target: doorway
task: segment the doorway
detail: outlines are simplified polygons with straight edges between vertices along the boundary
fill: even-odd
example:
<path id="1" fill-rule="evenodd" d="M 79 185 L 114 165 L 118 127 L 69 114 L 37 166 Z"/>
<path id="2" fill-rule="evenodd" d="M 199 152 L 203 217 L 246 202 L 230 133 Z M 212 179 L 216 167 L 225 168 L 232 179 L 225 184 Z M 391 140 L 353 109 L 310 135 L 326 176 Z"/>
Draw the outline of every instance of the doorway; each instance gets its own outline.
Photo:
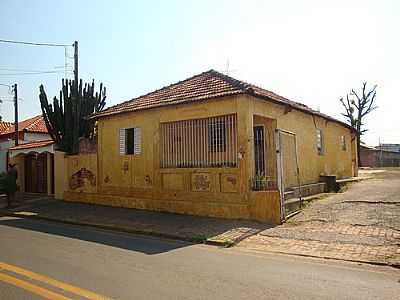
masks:
<path id="1" fill-rule="evenodd" d="M 41 154 L 30 154 L 26 155 L 25 160 L 25 192 L 36 193 L 48 193 L 47 186 L 47 153 L 43 153 Z"/>
<path id="2" fill-rule="evenodd" d="M 260 125 L 256 125 L 258 126 L 254 126 L 253 130 L 254 138 L 254 153 L 255 171 L 255 175 L 258 176 L 264 176 L 266 175 L 265 160 L 265 131 L 264 126 Z"/>

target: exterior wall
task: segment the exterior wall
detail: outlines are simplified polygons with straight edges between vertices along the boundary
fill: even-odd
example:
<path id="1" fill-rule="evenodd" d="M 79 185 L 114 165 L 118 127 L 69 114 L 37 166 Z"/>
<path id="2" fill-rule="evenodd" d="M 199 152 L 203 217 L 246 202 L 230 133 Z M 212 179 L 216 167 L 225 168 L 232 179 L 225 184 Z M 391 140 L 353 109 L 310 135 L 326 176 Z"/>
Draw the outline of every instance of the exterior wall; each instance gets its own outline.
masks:
<path id="1" fill-rule="evenodd" d="M 366 167 L 374 167 L 378 166 L 377 159 L 376 150 L 371 149 L 367 149 L 363 147 L 360 147 L 360 154 L 361 166 Z"/>
<path id="2" fill-rule="evenodd" d="M 49 134 L 41 133 L 35 133 L 25 132 L 24 135 L 24 139 L 23 143 L 35 141 L 38 141 L 51 140 L 51 138 Z"/>
<path id="3" fill-rule="evenodd" d="M 85 154 L 81 155 L 74 155 L 66 156 L 67 164 L 67 178 L 69 178 L 68 185 L 68 189 L 75 192 L 82 192 L 95 193 L 98 191 L 97 186 L 98 186 L 97 181 L 97 154 Z"/>
<path id="4" fill-rule="evenodd" d="M 60 151 L 55 151 L 54 156 L 54 195 L 55 199 L 63 199 L 64 197 L 64 191 L 66 191 L 69 189 L 68 184 L 68 172 L 67 174 L 68 168 L 67 161 L 65 153 Z"/>
<path id="5" fill-rule="evenodd" d="M 2 140 L 4 141 L 0 141 L 0 173 L 8 171 L 7 170 L 7 161 L 8 149 L 16 144 L 15 143 L 13 140 Z"/>
<path id="6" fill-rule="evenodd" d="M 274 131 L 277 127 L 297 133 L 300 169 L 303 184 L 318 182 L 320 174 L 337 174 L 339 178 L 352 176 L 352 151 L 350 130 L 334 122 L 328 122 L 321 118 L 296 111 L 285 112 L 283 107 L 248 96 L 234 96 L 200 103 L 188 104 L 122 114 L 100 119 L 98 123 L 98 154 L 82 154 L 64 158 L 68 183 L 63 194 L 65 200 L 134 208 L 230 218 L 251 219 L 270 222 L 275 224 L 280 222 L 280 199 L 278 190 L 258 192 L 250 191 L 250 179 L 254 174 L 254 152 L 253 125 L 261 123 L 268 127 L 267 156 L 267 170 L 275 177 L 276 169 Z M 230 114 L 237 114 L 238 167 L 210 168 L 160 168 L 160 123 L 219 116 Z M 141 155 L 120 155 L 119 150 L 119 128 L 140 127 L 142 136 Z M 324 130 L 325 152 L 323 156 L 318 155 L 316 147 L 316 127 Z M 347 151 L 340 149 L 340 135 L 346 135 Z M 62 184 L 56 181 L 56 194 Z"/>
<path id="7" fill-rule="evenodd" d="M 384 151 L 362 147 L 361 146 L 360 152 L 360 156 L 361 162 L 363 167 L 400 167 L 400 152 L 396 152 Z"/>
<path id="8" fill-rule="evenodd" d="M 298 151 L 300 174 L 301 184 L 315 183 L 320 181 L 319 175 L 334 174 L 339 178 L 349 177 L 354 176 L 354 171 L 352 167 L 353 158 L 352 137 L 351 131 L 343 126 L 335 122 L 326 120 L 320 117 L 308 114 L 295 110 L 287 111 L 283 106 L 263 101 L 254 97 L 248 97 L 250 104 L 250 112 L 255 115 L 277 120 L 277 128 L 289 131 L 296 134 Z M 324 147 L 324 154 L 319 156 L 316 145 L 316 129 L 321 129 L 323 133 Z M 341 150 L 340 137 L 344 134 L 346 141 L 346 151 Z"/>
<path id="9" fill-rule="evenodd" d="M 180 106 L 123 114 L 109 118 L 100 119 L 98 123 L 98 154 L 81 154 L 77 156 L 68 156 L 66 160 L 69 185 L 63 196 L 67 200 L 117 206 L 219 217 L 247 219 L 252 218 L 279 224 L 275 216 L 281 214 L 269 211 L 276 210 L 276 198 L 279 205 L 279 191 L 260 193 L 263 204 L 249 193 L 249 183 L 250 143 L 248 137 L 252 130 L 253 117 L 248 114 L 248 102 L 238 97 L 231 97 L 224 100 L 209 101 L 205 103 Z M 238 137 L 238 148 L 241 155 L 237 167 L 209 168 L 160 168 L 160 123 L 225 115 L 237 113 Z M 119 155 L 119 128 L 141 127 L 142 133 L 141 155 Z M 255 213 L 253 208 L 255 204 L 266 212 Z M 75 185 L 77 176 L 82 177 L 80 186 Z M 97 179 L 91 181 L 88 177 Z"/>

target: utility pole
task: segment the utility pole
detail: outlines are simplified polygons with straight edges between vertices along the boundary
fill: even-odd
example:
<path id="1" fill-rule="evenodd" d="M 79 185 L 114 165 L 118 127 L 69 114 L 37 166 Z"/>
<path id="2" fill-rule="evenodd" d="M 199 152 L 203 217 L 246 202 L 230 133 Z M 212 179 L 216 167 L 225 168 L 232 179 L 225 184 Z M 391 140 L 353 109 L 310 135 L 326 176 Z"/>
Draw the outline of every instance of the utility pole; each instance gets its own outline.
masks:
<path id="1" fill-rule="evenodd" d="M 74 78 L 77 89 L 79 85 L 78 79 L 79 81 L 78 72 L 78 41 L 75 41 L 73 45 L 74 49 Z"/>
<path id="2" fill-rule="evenodd" d="M 18 144 L 19 135 L 18 134 L 18 97 L 17 84 L 14 84 L 14 99 L 15 117 L 15 121 L 14 125 L 15 133 L 15 146 L 19 145 Z"/>

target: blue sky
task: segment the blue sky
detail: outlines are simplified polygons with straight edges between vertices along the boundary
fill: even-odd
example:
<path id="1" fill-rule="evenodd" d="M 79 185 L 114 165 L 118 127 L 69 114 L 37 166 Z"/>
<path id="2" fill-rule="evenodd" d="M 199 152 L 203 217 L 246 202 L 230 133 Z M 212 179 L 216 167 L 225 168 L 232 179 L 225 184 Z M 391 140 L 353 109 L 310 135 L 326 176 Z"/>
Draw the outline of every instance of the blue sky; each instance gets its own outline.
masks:
<path id="1" fill-rule="evenodd" d="M 400 107 L 399 95 L 400 43 L 398 35 L 400 24 L 400 4 L 396 1 L 177 1 L 14 1 L 1 0 L 0 5 L 0 39 L 72 44 L 74 40 L 79 40 L 80 68 L 80 77 L 87 81 L 103 82 L 107 88 L 107 104 L 111 105 L 137 96 L 212 68 L 223 72 L 229 59 L 231 76 L 253 83 L 340 119 L 341 106 L 338 100 L 352 88 L 360 89 L 363 81 L 378 85 L 377 109 L 366 121 L 369 131 L 363 139 L 372 146 L 379 142 L 400 142 L 400 126 L 397 118 Z M 0 44 L 0 83 L 9 84 L 18 83 L 20 100 L 20 118 L 26 118 L 40 113 L 38 98 L 38 86 L 44 84 L 49 97 L 57 96 L 60 87 L 64 62 L 64 49 Z M 11 102 L 5 101 L 0 107 L 0 114 L 6 120 L 13 120 L 13 107 Z M 6 75 L 21 70 L 53 70 L 61 73 L 34 75 Z M 9 99 L 7 87 L 0 87 L 0 98 Z M 68 47 L 68 55 L 73 56 L 73 48 Z M 72 67 L 72 59 L 67 60 Z"/>

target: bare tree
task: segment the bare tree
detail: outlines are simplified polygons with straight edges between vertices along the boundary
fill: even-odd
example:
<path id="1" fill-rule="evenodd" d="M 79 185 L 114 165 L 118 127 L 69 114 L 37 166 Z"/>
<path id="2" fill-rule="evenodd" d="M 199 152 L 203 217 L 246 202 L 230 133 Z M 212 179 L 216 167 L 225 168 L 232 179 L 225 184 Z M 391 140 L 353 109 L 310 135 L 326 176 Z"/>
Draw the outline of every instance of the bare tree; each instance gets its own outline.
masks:
<path id="1" fill-rule="evenodd" d="M 342 97 L 340 100 L 346 112 L 341 114 L 346 117 L 349 124 L 356 130 L 357 146 L 357 154 L 358 162 L 360 165 L 360 146 L 361 136 L 369 129 L 364 129 L 363 126 L 365 125 L 362 121 L 365 116 L 377 108 L 374 103 L 376 96 L 376 92 L 377 84 L 371 90 L 367 91 L 367 82 L 363 82 L 362 95 L 357 94 L 353 88 L 350 93 L 346 95 L 346 101 Z"/>

